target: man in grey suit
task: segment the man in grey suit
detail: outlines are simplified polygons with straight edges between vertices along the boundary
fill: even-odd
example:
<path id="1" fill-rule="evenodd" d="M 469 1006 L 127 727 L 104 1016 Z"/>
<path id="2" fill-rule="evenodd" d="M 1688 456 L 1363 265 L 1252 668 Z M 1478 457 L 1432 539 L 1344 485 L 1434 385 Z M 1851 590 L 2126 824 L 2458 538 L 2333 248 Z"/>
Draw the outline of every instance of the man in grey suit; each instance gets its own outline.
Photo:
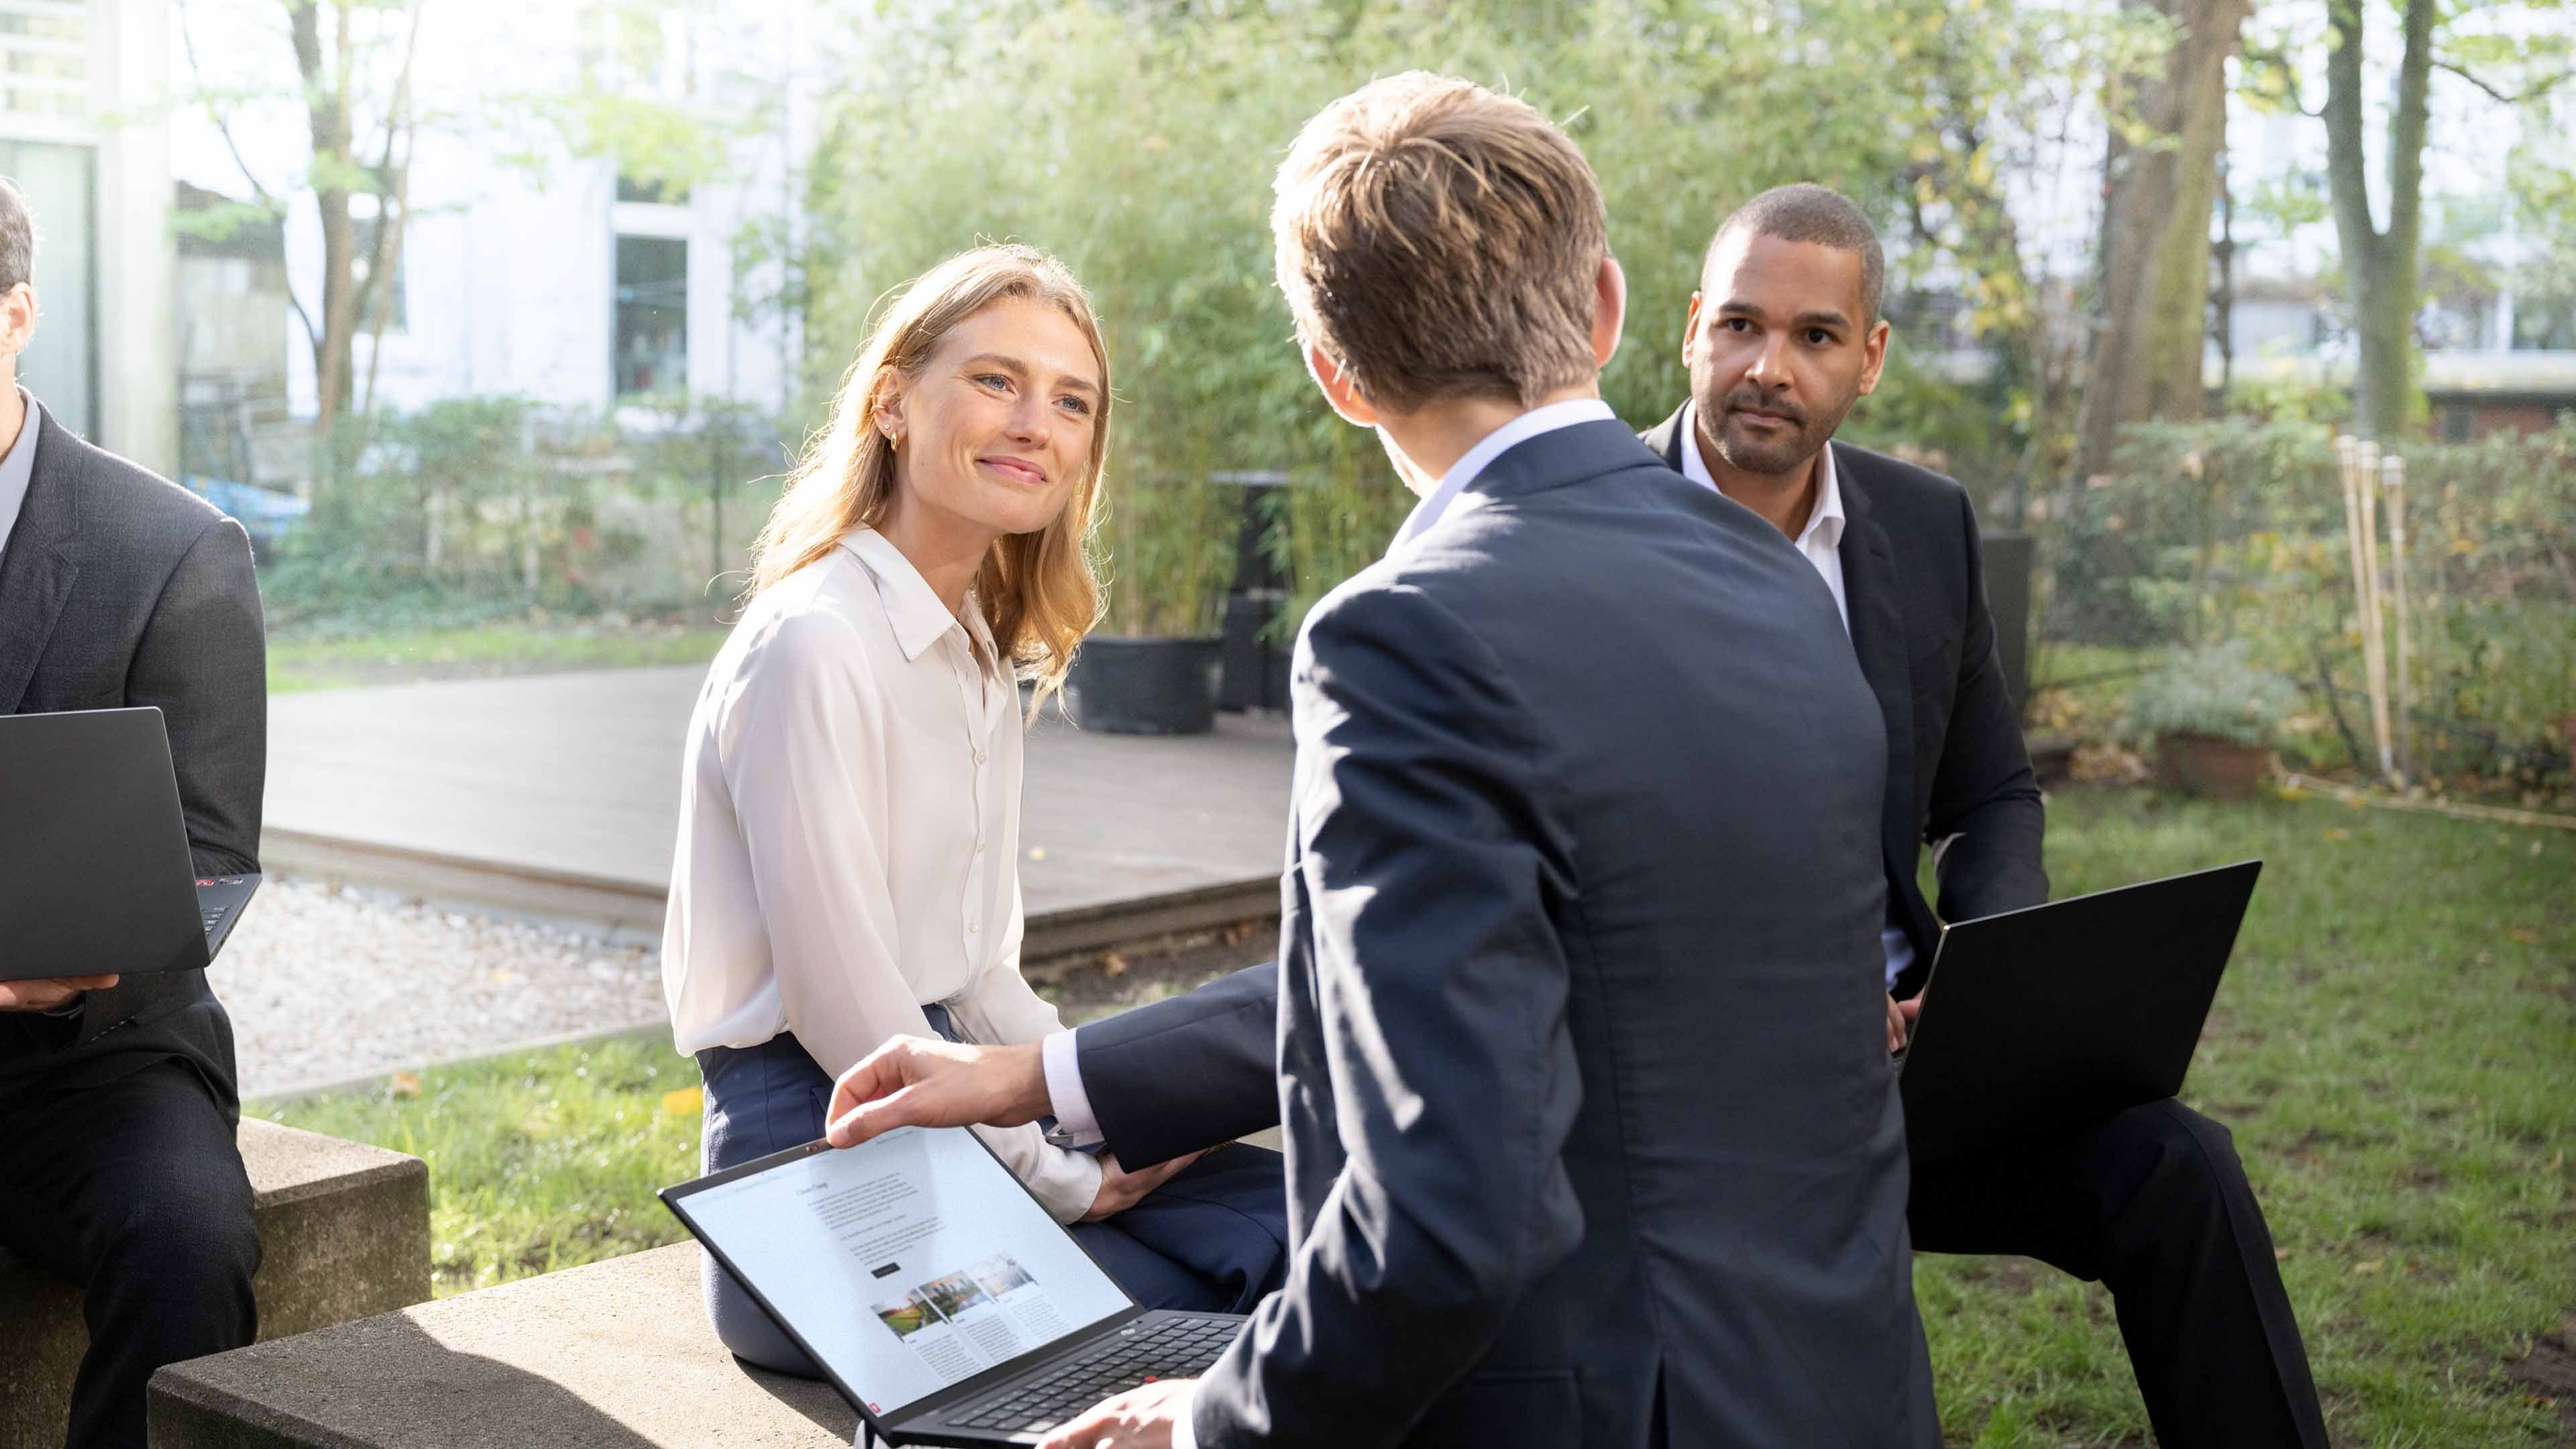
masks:
<path id="1" fill-rule="evenodd" d="M 249 1185 L 235 1143 L 238 1108 L 230 1025 L 200 971 L 117 980 L 114 976 L 0 983 L 0 1245 L 83 1287 L 91 1342 L 75 1383 L 67 1440 L 72 1449 L 142 1449 L 147 1380 L 161 1365 L 249 1344 L 256 1325 L 250 1282 L 260 1256 Z M 164 712 L 194 866 L 203 875 L 255 871 L 265 758 L 264 630 L 245 532 L 201 499 L 73 435 L 16 383 L 16 360 L 36 326 L 33 224 L 16 189 L 0 179 L 0 710 L 13 714 L 155 705 Z"/>
<path id="2" fill-rule="evenodd" d="M 1386 558 L 1332 593 L 1305 621 L 1292 671 L 1297 757 L 1279 972 L 1278 1068 L 1294 1253 L 1288 1280 L 1205 1379 L 1124 1394 L 1053 1434 L 1051 1445 L 1933 1445 L 1939 1437 L 1910 1282 L 1904 1145 L 1884 1039 L 1878 932 L 1887 904 L 1875 853 L 1886 741 L 1823 584 L 1769 525 L 1667 470 L 1597 399 L 1597 371 L 1616 345 L 1626 299 L 1595 181 L 1574 145 L 1523 102 L 1415 73 L 1363 87 L 1310 121 L 1280 171 L 1275 219 L 1279 275 L 1315 378 L 1338 413 L 1379 433 L 1421 502 Z M 863 1138 L 879 1084 L 862 1063 L 835 1094 L 835 1140 Z"/>

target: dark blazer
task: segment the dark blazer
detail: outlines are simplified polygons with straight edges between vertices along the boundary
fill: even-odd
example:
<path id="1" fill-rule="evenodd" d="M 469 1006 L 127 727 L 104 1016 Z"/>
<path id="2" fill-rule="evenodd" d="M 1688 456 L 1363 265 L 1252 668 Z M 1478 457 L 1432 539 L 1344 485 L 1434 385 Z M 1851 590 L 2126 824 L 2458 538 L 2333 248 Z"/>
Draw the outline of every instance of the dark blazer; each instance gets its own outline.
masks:
<path id="1" fill-rule="evenodd" d="M 1209 1449 L 1254 1445 L 1892 1446 L 1940 1442 L 1910 1278 L 1904 1141 L 1882 1034 L 1884 880 L 1875 860 L 1886 745 L 1822 581 L 1758 516 L 1676 477 L 1613 420 L 1548 432 L 1505 451 L 1431 531 L 1333 592 L 1306 619 L 1291 672 L 1298 753 L 1283 907 L 1278 1063 L 1295 1256 L 1289 1279 L 1197 1389 L 1196 1430 Z"/>
<path id="2" fill-rule="evenodd" d="M 1881 845 L 1894 902 L 1893 918 L 1915 944 L 1916 960 L 1895 988 L 1900 997 L 1918 991 L 1939 932 L 1933 911 L 1921 892 L 1915 866 L 1922 846 L 1934 845 L 1940 920 L 1963 920 L 2044 903 L 2049 889 L 2042 863 L 2043 804 L 1999 661 L 1983 577 L 1980 534 L 1966 490 L 1950 478 L 1869 450 L 1832 442 L 1846 522 L 1837 553 L 1843 571 L 1852 642 L 1886 725 L 1889 769 Z M 1682 469 L 1682 409 L 1640 437 L 1676 472 Z"/>
<path id="3" fill-rule="evenodd" d="M 255 871 L 265 767 L 265 631 L 244 530 L 201 498 L 79 438 L 37 406 L 27 424 L 39 428 L 29 489 L 0 559 L 0 713 L 31 713 L 150 705 L 164 711 L 192 858 L 201 873 Z M 228 1106 L 237 1099 L 230 1025 L 201 971 L 141 977 L 87 997 L 82 1012 L 66 1019 L 0 1012 L 0 1093 L 40 1085 L 88 1085 L 173 1055 L 194 1064 Z"/>
<path id="4" fill-rule="evenodd" d="M 1847 521 L 1840 549 L 1853 646 L 1887 729 L 1887 784 L 1879 845 L 1897 919 L 1916 945 L 1916 964 L 1896 986 L 1900 996 L 1917 991 L 1938 931 L 1916 878 L 1920 846 L 1951 842 L 1935 855 L 1941 919 L 1962 920 L 2041 903 L 2049 890 L 2042 862 L 2043 809 L 2013 706 L 2004 689 L 1984 587 L 1979 535 L 1965 490 L 1952 479 L 1839 441 L 1833 447 Z M 1275 1125 L 1275 966 L 1265 963 L 1201 989 L 1079 1028 L 1076 1040 L 1085 1089 L 1108 1144 L 1125 1164 L 1154 1162 Z M 1682 470 L 1680 410 L 1640 438 L 1675 472 Z"/>

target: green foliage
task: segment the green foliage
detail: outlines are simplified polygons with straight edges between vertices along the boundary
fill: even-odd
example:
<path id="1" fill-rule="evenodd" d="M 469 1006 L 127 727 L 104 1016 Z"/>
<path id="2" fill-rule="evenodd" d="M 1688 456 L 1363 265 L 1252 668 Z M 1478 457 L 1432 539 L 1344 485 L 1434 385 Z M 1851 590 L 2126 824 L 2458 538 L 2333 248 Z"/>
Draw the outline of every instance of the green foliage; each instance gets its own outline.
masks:
<path id="1" fill-rule="evenodd" d="M 803 304 L 818 393 L 834 384 L 887 291 L 979 239 L 1018 239 L 1055 251 L 1090 288 L 1103 317 L 1119 400 L 1106 498 L 1116 627 L 1196 627 L 1225 585 L 1235 516 L 1199 491 L 1211 468 L 1290 471 L 1284 552 L 1300 599 L 1315 598 L 1377 552 L 1409 503 L 1372 445 L 1329 416 L 1304 373 L 1270 274 L 1269 183 L 1284 147 L 1316 108 L 1373 77 L 1419 66 L 1511 89 L 1566 126 L 1600 177 L 1631 295 L 1627 342 L 1603 375 L 1604 396 L 1625 419 L 1651 424 L 1684 398 L 1679 332 L 1709 234 L 1726 211 L 1766 186 L 1808 179 L 1842 188 L 1883 220 L 1911 228 L 1910 265 L 1964 277 L 1982 330 L 2036 339 L 2036 292 L 2003 213 L 2000 176 L 2013 159 L 1991 135 L 1998 117 L 2026 120 L 2066 108 L 2110 65 L 2147 51 L 2135 18 L 2001 0 L 1962 5 L 1821 0 L 1788 20 L 1766 0 L 1686 6 L 1643 0 L 1552 6 L 1448 0 L 1385 8 L 1314 2 L 1180 10 L 1058 0 L 1033 6 L 921 7 L 870 18 L 853 72 L 828 108 L 810 170 L 811 243 L 793 256 L 783 301 Z M 2031 366 L 1943 421 L 2002 415 L 2023 432 L 2001 448 L 1979 433 L 1978 453 L 2019 460 L 2033 418 L 2066 402 Z"/>
<path id="2" fill-rule="evenodd" d="M 2367 736 L 2360 629 L 2340 478 L 2327 425 L 2295 419 L 2266 422 L 2234 418 L 2206 424 L 2141 426 L 2125 431 L 2114 473 L 2077 492 L 2072 516 L 2054 520 L 2055 584 L 2047 620 L 2052 636 L 2111 645 L 2243 641 L 2255 665 L 2301 683 L 2314 707 L 2304 731 L 2314 736 L 2342 717 L 2336 735 Z M 2541 775 L 2566 768 L 2554 721 L 2576 707 L 2576 424 L 2531 437 L 2496 434 L 2471 444 L 2411 444 L 2400 450 L 2406 464 L 2411 672 L 2419 755 L 2436 766 Z M 2391 676 L 2395 676 L 2395 550 L 2382 497 L 2381 555 Z"/>
<path id="3" fill-rule="evenodd" d="M 317 489 L 313 513 L 262 571 L 271 625 L 292 632 L 340 634 L 467 627 L 539 608 L 561 614 L 688 612 L 703 624 L 738 590 L 749 544 L 783 476 L 785 452 L 775 424 L 756 408 L 717 399 L 674 396 L 620 410 L 625 427 L 578 410 L 547 408 L 520 398 L 484 396 L 444 400 L 414 413 L 385 413 L 369 425 L 344 419 L 333 455 L 352 458 L 340 479 Z"/>
<path id="4" fill-rule="evenodd" d="M 2235 640 L 2189 652 L 2174 663 L 2143 678 L 2129 693 L 2123 732 L 2142 742 L 2170 736 L 2197 736 L 2257 747 L 2273 745 L 2281 726 L 2298 704 L 2297 692 L 2276 675 L 2253 665 L 2247 641 Z"/>

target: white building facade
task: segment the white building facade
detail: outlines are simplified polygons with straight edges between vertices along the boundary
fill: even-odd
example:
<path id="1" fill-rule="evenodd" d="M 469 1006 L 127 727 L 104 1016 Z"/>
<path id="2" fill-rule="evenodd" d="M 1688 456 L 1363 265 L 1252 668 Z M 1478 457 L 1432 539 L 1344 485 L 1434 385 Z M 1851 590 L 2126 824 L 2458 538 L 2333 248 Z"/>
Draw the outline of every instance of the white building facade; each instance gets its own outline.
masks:
<path id="1" fill-rule="evenodd" d="M 24 194 L 39 231 L 34 277 L 40 308 L 35 340 L 19 360 L 19 377 L 60 422 L 111 449 L 166 473 L 176 453 L 176 334 L 169 306 L 175 257 L 168 225 L 170 178 L 168 131 L 155 122 L 168 92 L 166 0 L 0 0 L 0 169 Z"/>

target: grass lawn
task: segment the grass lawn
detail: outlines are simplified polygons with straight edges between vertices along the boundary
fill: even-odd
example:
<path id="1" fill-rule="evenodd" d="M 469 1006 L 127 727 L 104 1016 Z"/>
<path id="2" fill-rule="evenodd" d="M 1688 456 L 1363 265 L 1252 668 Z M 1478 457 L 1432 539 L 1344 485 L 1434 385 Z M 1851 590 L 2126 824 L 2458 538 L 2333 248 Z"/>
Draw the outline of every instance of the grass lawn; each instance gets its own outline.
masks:
<path id="1" fill-rule="evenodd" d="M 2266 871 L 2186 1096 L 2230 1125 L 2267 1209 L 2338 1442 L 2396 1447 L 2576 1443 L 2576 1404 L 2548 1400 L 2503 1372 L 2543 1335 L 2576 1333 L 2576 1172 L 2566 1157 L 2576 1113 L 2576 835 L 2303 803 L 2199 805 L 2141 790 L 2073 790 L 2052 801 L 2049 864 L 2061 896 L 2258 854 Z M 430 1074 L 418 1093 L 308 1099 L 261 1112 L 280 1121 L 419 1153 L 431 1162 L 439 1291 L 446 1294 L 677 1239 L 651 1190 L 693 1171 L 698 1127 L 695 1070 L 660 1043 L 614 1041 L 533 1053 Z M 2033 1263 L 1927 1255 L 1915 1268 L 1950 1441 L 1974 1445 L 2146 1443 L 2147 1427 L 2104 1292 Z"/>
<path id="2" fill-rule="evenodd" d="M 712 659 L 729 631 L 715 626 L 636 626 L 620 628 L 533 623 L 524 619 L 479 624 L 371 633 L 279 631 L 267 641 L 268 686 L 270 693 L 432 679 L 671 664 L 701 664 Z"/>

